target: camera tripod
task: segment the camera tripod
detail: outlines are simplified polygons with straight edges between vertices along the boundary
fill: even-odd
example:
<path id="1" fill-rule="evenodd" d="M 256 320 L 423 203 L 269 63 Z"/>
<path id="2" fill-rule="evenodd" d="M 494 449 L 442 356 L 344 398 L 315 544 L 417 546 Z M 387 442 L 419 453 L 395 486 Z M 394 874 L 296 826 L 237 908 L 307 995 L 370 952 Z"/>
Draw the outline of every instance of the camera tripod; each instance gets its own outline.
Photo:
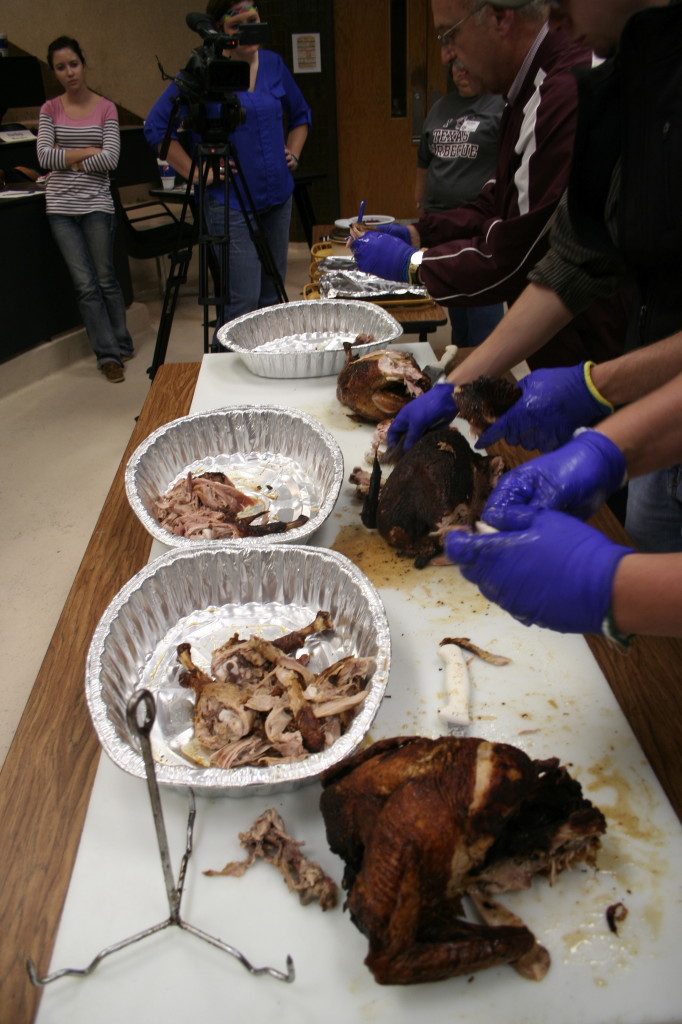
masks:
<path id="1" fill-rule="evenodd" d="M 242 174 L 235 148 L 231 142 L 201 141 L 195 148 L 178 227 L 179 241 L 191 205 L 197 229 L 190 243 L 175 248 L 170 257 L 170 267 L 165 289 L 153 360 L 147 372 L 152 380 L 165 359 L 180 287 L 185 283 L 195 241 L 199 244 L 199 303 L 203 308 L 203 352 L 210 352 L 210 331 L 214 322 L 222 323 L 225 304 L 229 302 L 229 188 L 232 187 L 264 273 L 274 284 L 280 302 L 288 302 L 283 282 L 252 199 L 248 184 Z M 222 181 L 224 210 L 223 232 L 217 235 L 208 232 L 204 215 L 205 194 L 210 169 L 213 182 Z M 190 204 L 196 172 L 198 185 L 196 203 Z M 215 318 L 209 314 L 212 306 L 216 307 Z"/>

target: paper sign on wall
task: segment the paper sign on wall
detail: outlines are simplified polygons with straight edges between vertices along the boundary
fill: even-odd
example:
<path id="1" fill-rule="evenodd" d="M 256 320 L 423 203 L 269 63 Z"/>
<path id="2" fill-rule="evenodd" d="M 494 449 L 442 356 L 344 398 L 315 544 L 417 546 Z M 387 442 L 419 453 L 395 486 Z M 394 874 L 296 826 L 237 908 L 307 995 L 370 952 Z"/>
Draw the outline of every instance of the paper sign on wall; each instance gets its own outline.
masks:
<path id="1" fill-rule="evenodd" d="M 293 33 L 292 38 L 293 64 L 294 73 L 319 73 L 321 69 L 320 44 L 320 33 Z"/>

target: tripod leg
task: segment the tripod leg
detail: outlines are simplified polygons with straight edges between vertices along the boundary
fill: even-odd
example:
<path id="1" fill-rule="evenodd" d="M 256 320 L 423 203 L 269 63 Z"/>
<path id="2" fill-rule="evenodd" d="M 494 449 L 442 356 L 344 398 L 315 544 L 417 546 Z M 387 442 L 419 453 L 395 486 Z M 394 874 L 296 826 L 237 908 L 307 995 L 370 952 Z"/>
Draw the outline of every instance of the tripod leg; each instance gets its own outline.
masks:
<path id="1" fill-rule="evenodd" d="M 165 289 L 154 354 L 151 366 L 147 370 L 149 377 L 153 380 L 157 370 L 164 363 L 169 340 L 180 287 L 187 279 L 187 272 L 192 253 L 191 247 L 174 252 L 171 257 L 171 264 Z"/>
<path id="2" fill-rule="evenodd" d="M 221 224 L 217 223 L 215 214 L 216 204 L 208 198 L 206 191 L 209 169 L 211 169 L 214 183 L 220 177 L 221 167 L 225 160 L 226 149 L 224 144 L 210 144 L 202 143 L 197 146 L 197 158 L 199 167 L 198 216 L 200 227 L 199 244 L 199 302 L 203 307 L 204 353 L 210 352 L 212 347 L 210 333 L 211 322 L 210 307 L 215 306 L 215 325 L 219 326 L 224 322 L 225 306 L 230 302 L 229 268 L 228 179 L 223 178 L 223 201 L 219 207 Z M 213 287 L 211 295 L 210 288 L 211 283 Z"/>
<path id="3" fill-rule="evenodd" d="M 254 207 L 253 200 L 247 183 L 242 173 L 236 152 L 229 143 L 230 149 L 230 156 L 226 166 L 229 171 L 230 182 L 234 190 L 252 242 L 256 250 L 265 275 L 273 282 L 280 303 L 288 301 L 282 278 L 273 255 L 258 212 Z M 234 172 L 229 161 L 233 162 L 236 172 Z"/>
<path id="4" fill-rule="evenodd" d="M 178 233 L 176 247 L 171 255 L 171 263 L 165 289 L 154 354 L 151 366 L 146 370 L 152 381 L 158 368 L 165 360 L 169 340 L 180 287 L 187 279 L 187 270 L 192 256 L 192 244 L 180 248 L 181 233 L 186 221 L 195 169 L 195 164 L 193 160 L 181 211 L 178 221 Z"/>

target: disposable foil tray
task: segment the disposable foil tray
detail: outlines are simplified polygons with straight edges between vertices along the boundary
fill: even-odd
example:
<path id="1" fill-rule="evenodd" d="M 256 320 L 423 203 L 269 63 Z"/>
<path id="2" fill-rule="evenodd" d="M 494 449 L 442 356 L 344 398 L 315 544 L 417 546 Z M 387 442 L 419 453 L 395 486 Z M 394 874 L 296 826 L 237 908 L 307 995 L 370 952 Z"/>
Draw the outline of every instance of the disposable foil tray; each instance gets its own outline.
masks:
<path id="1" fill-rule="evenodd" d="M 266 507 L 271 520 L 292 523 L 302 515 L 309 517 L 306 522 L 282 532 L 248 539 L 250 543 L 263 546 L 273 543 L 300 543 L 308 539 L 329 516 L 337 499 L 343 478 L 343 457 L 338 444 L 329 431 L 311 416 L 297 410 L 265 405 L 229 406 L 231 407 L 190 415 L 170 422 L 155 431 L 133 453 L 126 468 L 125 481 L 127 496 L 134 512 L 152 536 L 171 547 L 192 547 L 199 543 L 206 543 L 214 547 L 241 547 L 247 538 L 194 539 L 173 534 L 162 526 L 155 513 L 156 500 L 190 472 L 196 475 L 206 472 L 224 472 L 238 488 Z"/>
<path id="2" fill-rule="evenodd" d="M 390 635 L 384 608 L 376 590 L 362 572 L 342 554 L 320 548 L 284 545 L 259 547 L 247 543 L 242 550 L 196 547 L 191 550 L 173 549 L 151 562 L 124 586 L 105 612 L 93 635 L 86 663 L 86 697 L 93 723 L 104 750 L 120 768 L 138 777 L 145 777 L 143 758 L 127 724 L 126 707 L 131 694 L 141 687 L 151 690 L 158 704 L 152 739 L 158 782 L 176 787 L 189 787 L 205 795 L 250 795 L 294 789 L 310 781 L 358 747 L 373 722 L 386 688 L 390 664 Z M 272 640 L 311 622 L 319 609 L 331 612 L 335 632 L 309 638 L 306 647 L 310 655 L 309 668 L 318 672 L 347 654 L 373 658 L 376 667 L 367 685 L 368 694 L 345 733 L 326 750 L 294 763 L 227 769 L 197 766 L 182 755 L 181 748 L 192 734 L 193 693 L 180 686 L 176 650 L 178 643 L 190 642 L 193 661 L 207 672 L 212 651 L 238 632 L 244 640 L 253 633 Z"/>
<path id="3" fill-rule="evenodd" d="M 360 301 L 337 302 L 320 300 L 313 302 L 304 300 L 271 306 L 239 317 L 220 328 L 217 333 L 218 341 L 227 349 L 237 352 L 249 370 L 258 376 L 281 378 L 301 378 L 337 375 L 346 364 L 344 342 L 353 343 L 359 334 L 372 335 L 375 340 L 369 343 L 354 345 L 354 352 L 361 355 L 395 342 L 403 333 L 402 326 L 390 313 L 368 302 Z"/>

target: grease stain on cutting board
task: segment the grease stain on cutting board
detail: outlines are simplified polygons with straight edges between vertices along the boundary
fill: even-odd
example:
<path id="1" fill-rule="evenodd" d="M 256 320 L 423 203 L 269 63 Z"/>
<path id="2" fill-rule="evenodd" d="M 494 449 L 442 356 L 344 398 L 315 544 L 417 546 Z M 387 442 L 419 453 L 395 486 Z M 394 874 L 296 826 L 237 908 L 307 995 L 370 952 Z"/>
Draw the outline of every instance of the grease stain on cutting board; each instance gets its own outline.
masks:
<path id="1" fill-rule="evenodd" d="M 331 548 L 344 555 L 360 568 L 376 587 L 398 590 L 409 590 L 413 598 L 432 609 L 441 606 L 449 608 L 465 604 L 469 614 L 484 614 L 490 609 L 490 604 L 477 589 L 463 579 L 458 569 L 453 566 L 428 566 L 423 569 L 416 569 L 412 558 L 401 557 L 396 550 L 390 547 L 377 532 L 366 529 L 362 523 L 341 525 Z"/>

